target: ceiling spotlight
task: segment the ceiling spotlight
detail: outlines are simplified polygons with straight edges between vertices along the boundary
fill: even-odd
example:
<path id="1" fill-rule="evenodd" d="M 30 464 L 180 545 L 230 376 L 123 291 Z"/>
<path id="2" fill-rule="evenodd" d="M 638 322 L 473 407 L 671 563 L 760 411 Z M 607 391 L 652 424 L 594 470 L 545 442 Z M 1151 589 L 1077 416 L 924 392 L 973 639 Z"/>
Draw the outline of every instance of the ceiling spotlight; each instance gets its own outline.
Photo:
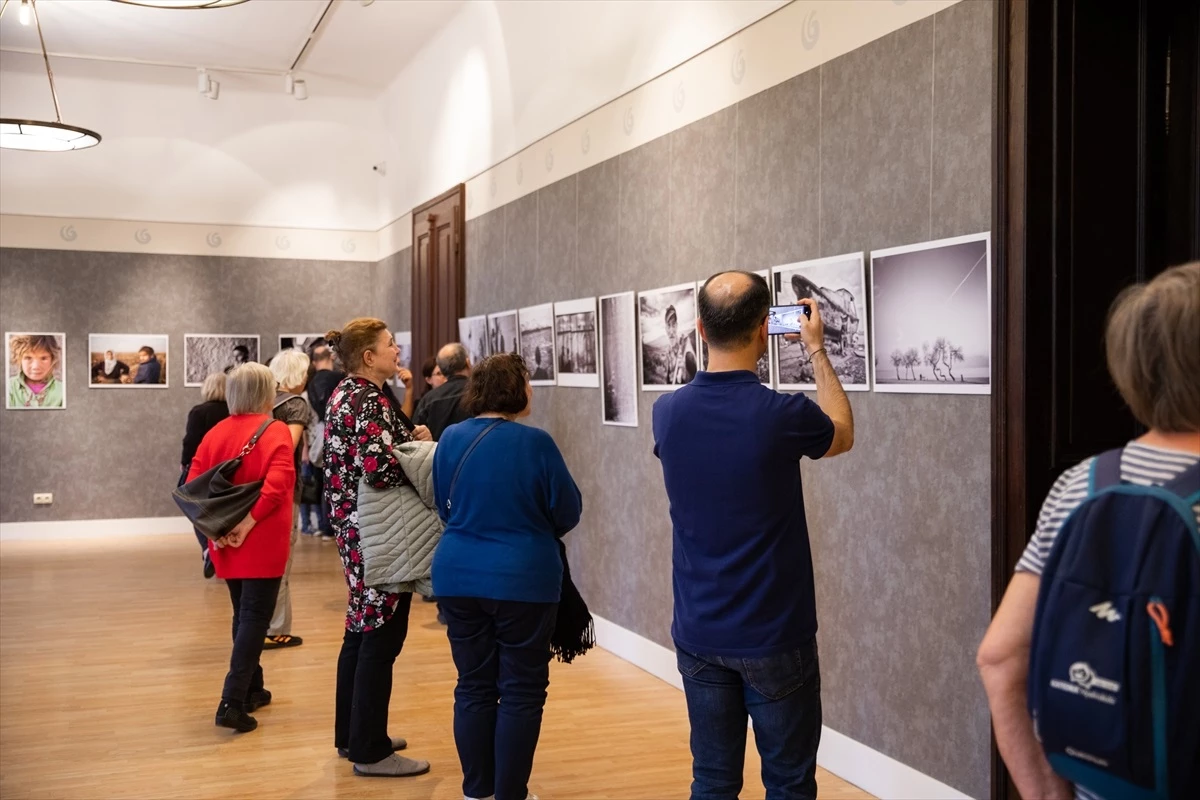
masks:
<path id="1" fill-rule="evenodd" d="M 220 88 L 220 83 L 214 80 L 210 82 L 209 88 L 205 95 L 211 100 L 216 100 L 219 98 Z"/>
<path id="2" fill-rule="evenodd" d="M 64 151 L 84 149 L 94 146 L 100 142 L 101 136 L 93 131 L 63 123 L 52 72 L 34 0 L 21 3 L 21 17 L 27 8 L 37 28 L 47 76 L 56 114 L 54 122 L 4 118 L 0 118 L 0 148 L 33 151 Z"/>
<path id="3" fill-rule="evenodd" d="M 293 96 L 298 100 L 306 100 L 308 97 L 308 93 L 306 81 L 302 79 L 296 79 L 294 82 L 294 89 Z"/>
<path id="4" fill-rule="evenodd" d="M 206 71 L 203 67 L 197 70 L 198 75 L 197 80 L 197 91 L 202 94 L 207 94 L 210 88 L 210 80 Z"/>
<path id="5" fill-rule="evenodd" d="M 30 0 L 21 0 L 18 14 L 18 18 L 21 25 L 28 26 L 31 20 L 31 11 Z"/>
<path id="6" fill-rule="evenodd" d="M 150 8 L 194 10 L 222 8 L 238 5 L 249 0 L 112 0 L 119 3 Z"/>
<path id="7" fill-rule="evenodd" d="M 285 76 L 285 93 L 290 95 L 294 93 L 295 87 L 295 80 L 291 72 L 288 72 Z"/>

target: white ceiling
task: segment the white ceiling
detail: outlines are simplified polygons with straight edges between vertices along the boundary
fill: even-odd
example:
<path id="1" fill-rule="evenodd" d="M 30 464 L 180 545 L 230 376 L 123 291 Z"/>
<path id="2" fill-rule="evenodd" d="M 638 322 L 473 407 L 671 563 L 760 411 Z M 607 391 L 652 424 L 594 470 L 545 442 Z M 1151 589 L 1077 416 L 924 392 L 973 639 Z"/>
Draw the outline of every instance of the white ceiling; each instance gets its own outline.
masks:
<path id="1" fill-rule="evenodd" d="M 286 71 L 292 64 L 327 5 L 327 0 L 258 0 L 223 9 L 197 10 L 152 9 L 103 0 L 36 0 L 47 48 L 51 56 L 204 67 L 217 70 Z M 363 88 L 384 89 L 428 40 L 458 13 L 465 0 L 379 0 L 365 7 L 359 0 L 335 0 L 316 40 L 309 48 L 298 72 L 337 78 Z M 10 0 L 0 27 L 0 50 L 39 51 L 35 25 L 23 26 L 16 21 L 18 0 Z"/>

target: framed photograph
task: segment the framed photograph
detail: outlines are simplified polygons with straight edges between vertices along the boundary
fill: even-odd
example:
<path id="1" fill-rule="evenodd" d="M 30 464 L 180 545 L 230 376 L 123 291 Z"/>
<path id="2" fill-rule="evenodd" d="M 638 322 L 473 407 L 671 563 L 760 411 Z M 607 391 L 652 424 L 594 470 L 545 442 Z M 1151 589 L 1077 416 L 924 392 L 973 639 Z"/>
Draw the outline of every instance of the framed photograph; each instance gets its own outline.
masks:
<path id="1" fill-rule="evenodd" d="M 643 391 L 669 391 L 691 382 L 700 367 L 696 321 L 696 284 L 691 283 L 642 292 L 638 296 L 638 310 L 640 339 L 639 362 Z"/>
<path id="2" fill-rule="evenodd" d="M 554 303 L 558 382 L 558 386 L 599 388 L 599 376 L 597 362 L 597 334 L 596 297 Z"/>
<path id="3" fill-rule="evenodd" d="M 394 337 L 397 345 L 400 351 L 398 358 L 400 366 L 412 370 L 412 338 L 411 331 L 394 332 Z"/>
<path id="4" fill-rule="evenodd" d="M 466 348 L 471 364 L 478 364 L 489 355 L 487 324 L 487 316 L 482 315 L 473 317 L 463 318 L 458 319 L 459 341 Z"/>
<path id="5" fill-rule="evenodd" d="M 853 253 L 779 266 L 772 270 L 772 288 L 775 305 L 790 305 L 805 297 L 817 300 L 825 327 L 825 349 L 845 391 L 869 391 L 866 286 L 863 253 Z M 783 390 L 814 390 L 816 386 L 812 367 L 804 343 L 787 341 L 775 336 L 776 340 L 778 389 Z"/>
<path id="6" fill-rule="evenodd" d="M 990 395 L 991 358 L 990 297 L 990 232 L 871 252 L 873 381 L 876 392 Z"/>
<path id="7" fill-rule="evenodd" d="M 169 388 L 168 366 L 169 336 L 164 334 L 89 334 L 89 388 Z"/>
<path id="8" fill-rule="evenodd" d="M 518 309 L 520 351 L 531 373 L 531 384 L 535 386 L 552 386 L 557 384 L 555 364 L 554 321 L 553 304 L 548 303 L 543 305 Z"/>
<path id="9" fill-rule="evenodd" d="M 638 426 L 636 299 L 633 291 L 599 297 L 600 370 L 603 377 L 602 394 L 602 424 L 630 427 Z"/>
<path id="10" fill-rule="evenodd" d="M 201 387 L 206 376 L 215 372 L 228 372 L 240 364 L 259 361 L 259 339 L 258 335 L 240 334 L 184 334 L 184 351 L 185 387 Z"/>
<path id="11" fill-rule="evenodd" d="M 489 351 L 493 354 L 505 352 L 520 353 L 517 318 L 518 313 L 515 309 L 488 315 L 489 343 Z"/>
<path id="12" fill-rule="evenodd" d="M 324 339 L 324 333 L 309 333 L 305 334 L 281 334 L 279 337 L 279 352 L 290 349 L 298 349 L 308 354 L 315 342 Z"/>
<path id="13" fill-rule="evenodd" d="M 66 408 L 66 333 L 6 332 L 6 408 L 12 410 L 56 410 Z"/>

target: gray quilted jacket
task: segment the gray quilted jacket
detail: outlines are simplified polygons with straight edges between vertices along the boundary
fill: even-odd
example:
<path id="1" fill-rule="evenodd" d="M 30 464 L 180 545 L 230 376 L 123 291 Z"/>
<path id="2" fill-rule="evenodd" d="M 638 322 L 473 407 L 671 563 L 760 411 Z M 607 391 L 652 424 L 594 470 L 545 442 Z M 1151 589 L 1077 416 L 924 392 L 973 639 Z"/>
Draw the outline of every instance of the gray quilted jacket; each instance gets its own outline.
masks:
<path id="1" fill-rule="evenodd" d="M 358 498 L 359 531 L 365 572 L 364 585 L 390 592 L 415 592 L 432 596 L 431 571 L 432 557 L 443 530 L 443 525 L 437 513 L 432 478 L 432 468 L 436 444 L 432 442 L 406 442 L 394 448 L 393 453 L 412 485 L 379 489 L 364 481 L 360 482 Z"/>

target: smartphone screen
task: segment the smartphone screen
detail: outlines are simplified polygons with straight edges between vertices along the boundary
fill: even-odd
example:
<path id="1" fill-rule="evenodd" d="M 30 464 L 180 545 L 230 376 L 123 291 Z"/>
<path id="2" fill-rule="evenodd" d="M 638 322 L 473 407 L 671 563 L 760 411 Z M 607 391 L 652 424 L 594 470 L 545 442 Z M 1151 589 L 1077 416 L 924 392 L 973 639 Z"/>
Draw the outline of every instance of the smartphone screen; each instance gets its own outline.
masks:
<path id="1" fill-rule="evenodd" d="M 811 316 L 811 311 L 807 305 L 784 305 L 770 307 L 768 318 L 768 335 L 800 334 L 801 316 L 807 318 Z"/>

